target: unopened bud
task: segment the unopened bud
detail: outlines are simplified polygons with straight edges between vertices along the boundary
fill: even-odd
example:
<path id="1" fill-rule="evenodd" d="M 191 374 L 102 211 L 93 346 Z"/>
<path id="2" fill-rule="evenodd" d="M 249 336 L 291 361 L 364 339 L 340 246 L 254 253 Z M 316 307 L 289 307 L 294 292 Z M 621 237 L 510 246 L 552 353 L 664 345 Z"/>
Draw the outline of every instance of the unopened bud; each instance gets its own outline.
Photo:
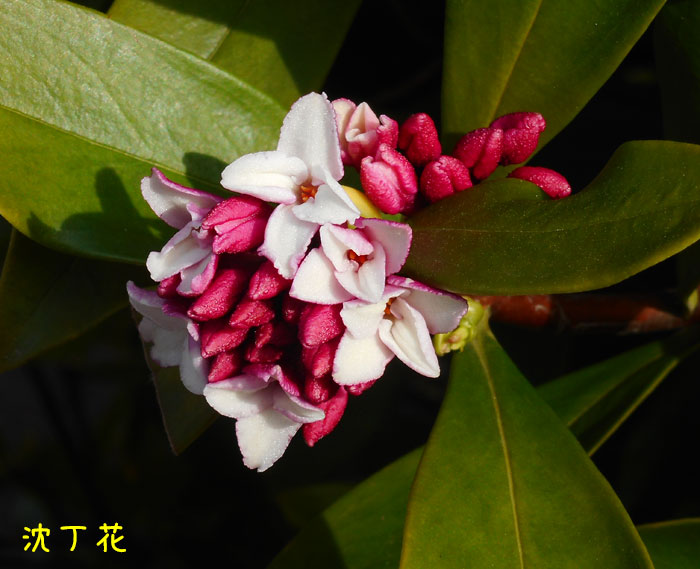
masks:
<path id="1" fill-rule="evenodd" d="M 481 128 L 468 133 L 459 140 L 453 152 L 453 156 L 460 160 L 471 172 L 474 178 L 482 180 L 491 175 L 498 165 L 502 155 L 503 130 L 492 128 Z"/>
<path id="2" fill-rule="evenodd" d="M 485 313 L 484 309 L 480 303 L 473 299 L 467 297 L 468 305 L 468 309 L 456 329 L 451 332 L 433 335 L 433 344 L 437 355 L 443 355 L 456 350 L 462 351 L 466 345 L 474 338 L 477 328 Z"/>
<path id="3" fill-rule="evenodd" d="M 438 201 L 455 193 L 472 187 L 472 183 L 468 168 L 465 166 L 456 158 L 448 156 L 440 156 L 438 159 L 431 162 L 425 167 L 421 175 L 420 182 L 420 188 L 423 194 L 432 202 Z"/>
<path id="4" fill-rule="evenodd" d="M 402 125 L 399 132 L 398 145 L 400 149 L 404 151 L 410 162 L 417 166 L 421 167 L 436 159 L 440 156 L 442 149 L 438 137 L 437 130 L 433 121 L 430 116 L 424 113 L 419 113 L 410 116 Z"/>
<path id="5" fill-rule="evenodd" d="M 216 234 L 213 241 L 212 248 L 215 254 L 228 253 L 238 253 L 252 250 L 263 242 L 265 229 L 271 210 L 269 206 L 261 200 L 248 196 L 238 196 L 218 203 L 203 220 L 202 228 L 208 230 L 213 229 Z"/>
<path id="6" fill-rule="evenodd" d="M 535 184 L 539 187 L 553 199 L 559 199 L 567 196 L 571 194 L 571 187 L 566 178 L 557 172 L 548 168 L 540 167 L 523 166 L 511 172 L 508 177 L 524 180 Z"/>
<path id="7" fill-rule="evenodd" d="M 408 160 L 398 152 L 387 145 L 381 143 L 375 157 L 366 157 L 362 160 L 360 172 L 361 176 L 361 182 L 366 194 L 379 209 L 388 214 L 395 214 L 409 211 L 413 206 L 417 189 L 417 180 L 414 168 Z"/>
<path id="8" fill-rule="evenodd" d="M 537 147 L 539 136 L 546 126 L 546 122 L 542 114 L 531 112 L 518 112 L 508 114 L 498 118 L 491 123 L 491 127 L 503 130 L 503 143 L 500 163 L 504 165 L 521 163 L 528 159 Z"/>

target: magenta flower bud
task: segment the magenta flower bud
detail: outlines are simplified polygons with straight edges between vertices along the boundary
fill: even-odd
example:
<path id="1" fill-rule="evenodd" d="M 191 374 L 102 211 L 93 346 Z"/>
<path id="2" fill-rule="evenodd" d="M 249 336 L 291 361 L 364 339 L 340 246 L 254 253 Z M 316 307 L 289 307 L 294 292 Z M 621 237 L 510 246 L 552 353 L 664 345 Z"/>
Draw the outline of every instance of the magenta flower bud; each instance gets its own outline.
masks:
<path id="1" fill-rule="evenodd" d="M 509 177 L 520 179 L 536 184 L 538 186 L 553 199 L 559 199 L 567 196 L 571 194 L 571 187 L 567 180 L 559 173 L 548 168 L 540 167 L 523 166 L 512 171 L 508 176 Z"/>
<path id="2" fill-rule="evenodd" d="M 281 348 L 269 344 L 261 346 L 253 344 L 247 346 L 245 355 L 247 360 L 252 363 L 272 363 L 280 360 L 284 352 Z"/>
<path id="3" fill-rule="evenodd" d="M 213 241 L 212 248 L 215 254 L 228 253 L 238 253 L 251 250 L 263 243 L 265 228 L 272 209 L 264 202 L 254 197 L 246 196 L 238 196 L 218 203 L 207 215 L 202 222 L 202 228 L 206 230 L 213 230 L 216 235 Z"/>
<path id="4" fill-rule="evenodd" d="M 332 370 L 333 362 L 340 338 L 336 338 L 328 342 L 315 346 L 303 347 L 302 352 L 302 362 L 312 378 L 320 378 L 329 374 Z"/>
<path id="5" fill-rule="evenodd" d="M 292 325 L 296 325 L 297 324 L 306 305 L 306 303 L 287 295 L 283 298 L 282 307 L 282 316 L 284 321 Z"/>
<path id="6" fill-rule="evenodd" d="M 438 137 L 437 130 L 433 121 L 430 116 L 424 113 L 419 113 L 410 116 L 402 125 L 399 132 L 398 147 L 404 151 L 410 162 L 417 166 L 424 166 L 431 161 L 436 159 L 441 155 L 442 149 Z"/>
<path id="7" fill-rule="evenodd" d="M 539 136 L 546 126 L 546 122 L 542 114 L 530 112 L 518 112 L 508 114 L 498 118 L 491 123 L 490 127 L 500 129 L 504 131 L 501 164 L 505 165 L 521 163 L 528 159 L 537 147 Z"/>
<path id="8" fill-rule="evenodd" d="M 378 144 L 385 144 L 391 148 L 397 148 L 399 137 L 399 127 L 396 121 L 385 115 L 380 115 L 380 124 L 377 128 L 377 140 Z"/>
<path id="9" fill-rule="evenodd" d="M 229 351 L 218 354 L 213 360 L 210 367 L 208 375 L 208 382 L 212 383 L 233 377 L 239 374 L 244 362 L 242 355 L 239 349 Z"/>
<path id="10" fill-rule="evenodd" d="M 267 259 L 253 275 L 252 275 L 248 289 L 247 296 L 252 299 L 257 300 L 262 300 L 272 298 L 290 287 L 292 281 L 284 278 L 279 273 L 274 267 L 273 263 Z"/>
<path id="11" fill-rule="evenodd" d="M 340 386 L 335 395 L 330 399 L 317 406 L 324 412 L 325 417 L 318 421 L 302 424 L 302 432 L 304 439 L 308 446 L 312 447 L 322 438 L 334 430 L 342 417 L 347 404 L 348 396 L 346 390 Z"/>
<path id="12" fill-rule="evenodd" d="M 410 162 L 401 154 L 387 145 L 381 144 L 374 159 L 368 156 L 362 160 L 360 172 L 362 185 L 369 199 L 382 211 L 389 214 L 394 214 L 409 211 L 413 206 L 417 189 L 417 181 L 415 171 Z"/>
<path id="13" fill-rule="evenodd" d="M 256 327 L 271 321 L 275 315 L 275 311 L 269 301 L 259 300 L 249 300 L 245 299 L 238 304 L 233 312 L 228 322 L 230 326 L 245 328 Z"/>
<path id="14" fill-rule="evenodd" d="M 299 329 L 298 336 L 303 346 L 309 347 L 316 346 L 323 344 L 342 334 L 345 328 L 340 315 L 342 304 L 332 305 L 321 305 L 309 304 L 303 311 L 299 320 Z"/>
<path id="15" fill-rule="evenodd" d="M 162 298 L 168 299 L 169 298 L 174 298 L 178 296 L 177 288 L 180 284 L 182 279 L 181 278 L 180 273 L 176 273 L 176 274 L 170 277 L 164 279 L 158 283 L 157 290 L 157 294 Z"/>
<path id="16" fill-rule="evenodd" d="M 286 346 L 296 342 L 296 335 L 293 329 L 285 321 L 272 321 L 259 326 L 256 330 L 254 340 L 255 346 L 260 347 L 269 344 L 276 346 Z"/>
<path id="17" fill-rule="evenodd" d="M 247 268 L 235 268 L 221 269 L 204 292 L 190 307 L 187 313 L 190 318 L 201 321 L 214 319 L 222 317 L 232 308 L 247 286 L 250 272 Z"/>
<path id="18" fill-rule="evenodd" d="M 453 156 L 460 160 L 470 170 L 475 178 L 482 180 L 491 175 L 498 165 L 502 155 L 503 130 L 492 128 L 481 128 L 468 133 L 459 140 L 453 152 Z"/>
<path id="19" fill-rule="evenodd" d="M 308 377 L 304 384 L 304 389 L 303 393 L 305 398 L 312 404 L 317 405 L 322 403 L 328 400 L 335 395 L 339 387 L 332 379 L 329 373 L 319 377 Z"/>
<path id="20" fill-rule="evenodd" d="M 229 326 L 224 319 L 204 322 L 200 327 L 201 343 L 201 355 L 205 358 L 209 358 L 237 347 L 245 340 L 248 330 L 244 328 L 233 328 Z"/>
<path id="21" fill-rule="evenodd" d="M 449 156 L 440 156 L 438 159 L 431 162 L 425 167 L 421 175 L 420 182 L 420 188 L 423 194 L 428 198 L 430 202 L 435 202 L 455 193 L 472 187 L 472 183 L 468 168 L 460 161 L 456 158 Z"/>

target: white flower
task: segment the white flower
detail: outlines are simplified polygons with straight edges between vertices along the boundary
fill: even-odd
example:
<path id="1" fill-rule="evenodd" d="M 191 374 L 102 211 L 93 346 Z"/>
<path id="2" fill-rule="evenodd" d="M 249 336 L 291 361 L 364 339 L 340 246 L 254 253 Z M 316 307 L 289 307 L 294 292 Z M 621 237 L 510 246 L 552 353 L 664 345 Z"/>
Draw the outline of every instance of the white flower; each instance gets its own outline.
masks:
<path id="1" fill-rule="evenodd" d="M 395 355 L 415 371 L 429 377 L 438 377 L 440 370 L 430 334 L 447 332 L 455 328 L 467 309 L 467 302 L 460 297 L 432 288 L 408 278 L 389 276 L 383 295 L 379 302 L 373 303 L 357 300 L 346 302 L 341 312 L 341 317 L 347 329 L 337 349 L 333 366 L 333 378 L 339 385 L 353 385 L 377 379 L 382 375 L 387 364 Z"/>
<path id="2" fill-rule="evenodd" d="M 286 116 L 280 134 L 277 150 L 245 155 L 233 162 L 223 171 L 221 185 L 230 190 L 280 204 L 270 216 L 260 252 L 272 261 L 282 277 L 293 278 L 310 242 L 320 225 L 354 222 L 360 213 L 338 182 L 343 173 L 335 114 L 333 108 L 325 95 L 310 93 L 297 101 Z"/>
<path id="3" fill-rule="evenodd" d="M 286 376 L 281 366 L 274 364 L 252 364 L 243 369 L 243 373 L 236 377 L 208 384 L 203 391 L 209 405 L 222 415 L 237 419 L 236 424 L 236 434 L 245 465 L 249 468 L 264 471 L 274 464 L 282 455 L 293 437 L 303 424 L 321 420 L 326 416 L 322 410 L 308 403 L 301 398 L 298 386 Z"/>

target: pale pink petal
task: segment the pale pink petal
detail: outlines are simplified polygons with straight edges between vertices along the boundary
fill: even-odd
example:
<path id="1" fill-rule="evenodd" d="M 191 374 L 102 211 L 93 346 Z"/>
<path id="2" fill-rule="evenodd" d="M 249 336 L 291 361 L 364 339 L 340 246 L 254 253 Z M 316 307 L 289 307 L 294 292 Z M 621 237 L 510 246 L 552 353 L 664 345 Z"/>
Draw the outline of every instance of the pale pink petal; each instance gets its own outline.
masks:
<path id="1" fill-rule="evenodd" d="M 154 291 L 142 289 L 135 285 L 132 281 L 127 282 L 127 290 L 130 303 L 133 308 L 140 314 L 154 323 L 158 327 L 175 331 L 183 330 L 186 325 L 186 318 L 178 316 L 170 316 L 164 313 L 164 308 L 167 302 Z"/>
<path id="2" fill-rule="evenodd" d="M 273 391 L 273 408 L 290 419 L 299 423 L 308 423 L 324 419 L 324 411 L 296 396 L 291 396 L 286 393 L 278 386 L 273 386 L 269 389 Z"/>
<path id="3" fill-rule="evenodd" d="M 208 382 L 208 375 L 209 365 L 202 356 L 200 343 L 196 341 L 188 334 L 185 340 L 184 346 L 181 350 L 181 360 L 179 364 L 180 373 L 180 377 L 183 384 L 189 391 L 200 396 Z"/>
<path id="4" fill-rule="evenodd" d="M 386 280 L 389 284 L 411 290 L 410 294 L 402 297 L 407 302 L 421 313 L 431 334 L 444 333 L 454 330 L 468 309 L 468 303 L 461 297 L 448 292 L 430 287 L 424 284 L 405 277 L 391 276 Z"/>
<path id="5" fill-rule="evenodd" d="M 335 224 L 352 223 L 359 217 L 360 212 L 338 182 L 327 176 L 325 180 L 318 188 L 315 197 L 299 205 L 293 206 L 294 215 L 302 220 L 319 224 L 331 223 Z"/>
<path id="6" fill-rule="evenodd" d="M 138 325 L 138 329 L 141 337 L 145 342 L 152 343 L 149 352 L 152 359 L 161 367 L 169 367 L 178 365 L 180 363 L 183 351 L 183 342 L 186 341 L 186 329 L 183 320 L 179 328 L 175 330 L 161 327 L 148 318 L 144 317 Z"/>
<path id="7" fill-rule="evenodd" d="M 206 236 L 199 236 L 196 229 L 190 223 L 185 226 L 169 240 L 160 252 L 151 252 L 147 258 L 146 265 L 153 280 L 158 282 L 179 272 L 199 262 L 211 254 L 211 239 Z"/>
<path id="8" fill-rule="evenodd" d="M 340 342 L 335 357 L 333 367 L 333 380 L 340 385 L 352 385 L 362 383 L 376 379 L 382 375 L 387 364 L 393 358 L 393 354 L 382 342 L 376 334 L 360 338 L 356 338 L 346 331 Z"/>
<path id="9" fill-rule="evenodd" d="M 400 359 L 407 365 L 419 373 L 429 377 L 438 377 L 440 373 L 439 365 L 426 324 L 421 314 L 401 298 L 397 298 L 391 305 L 391 312 L 394 318 L 386 318 L 379 324 L 379 336 L 384 344 Z"/>
<path id="10" fill-rule="evenodd" d="M 304 221 L 297 218 L 293 211 L 294 206 L 280 205 L 271 213 L 265 233 L 265 239 L 258 252 L 268 258 L 283 277 L 287 279 L 293 278 L 311 240 L 318 228 L 318 224 Z"/>
<path id="11" fill-rule="evenodd" d="M 290 204 L 298 202 L 298 187 L 308 179 L 309 172 L 305 162 L 297 157 L 277 151 L 270 151 L 244 155 L 225 168 L 222 174 L 221 185 L 230 190 L 275 203 Z"/>
<path id="12" fill-rule="evenodd" d="M 372 243 L 365 237 L 362 231 L 347 228 L 329 224 L 321 227 L 319 233 L 324 254 L 331 262 L 336 270 L 340 271 L 351 270 L 357 268 L 357 262 L 349 260 L 348 252 L 351 251 L 358 255 L 370 255 L 373 251 Z M 363 220 L 359 220 L 359 224 Z"/>
<path id="13" fill-rule="evenodd" d="M 386 254 L 386 274 L 391 275 L 399 271 L 405 262 L 409 252 L 412 239 L 412 230 L 408 224 L 379 219 L 367 219 L 363 218 L 357 221 L 357 227 L 362 228 L 369 239 L 381 243 Z"/>
<path id="14" fill-rule="evenodd" d="M 335 112 L 325 94 L 311 93 L 296 101 L 285 118 L 281 129 L 277 150 L 287 155 L 299 158 L 309 167 L 321 166 L 327 169 L 335 180 L 342 178 L 343 174 Z"/>
<path id="15" fill-rule="evenodd" d="M 273 392 L 269 388 L 252 391 L 237 389 L 234 380 L 224 380 L 208 384 L 204 387 L 203 392 L 208 404 L 221 415 L 237 419 L 251 416 L 262 412 L 272 407 L 273 403 Z"/>
<path id="16" fill-rule="evenodd" d="M 318 249 L 312 249 L 300 266 L 293 281 L 289 294 L 294 298 L 308 302 L 319 304 L 338 304 L 351 299 L 353 295 L 343 288 L 336 279 L 333 266 L 326 256 Z"/>
<path id="17" fill-rule="evenodd" d="M 185 296 L 196 296 L 202 294 L 213 278 L 218 265 L 218 256 L 212 253 L 201 261 L 185 269 L 180 272 L 181 280 L 176 289 L 179 294 Z"/>
<path id="18" fill-rule="evenodd" d="M 170 226 L 180 229 L 193 219 L 193 205 L 202 212 L 207 211 L 214 207 L 222 199 L 211 194 L 179 185 L 166 178 L 158 169 L 153 168 L 151 176 L 143 178 L 141 184 L 142 195 L 154 212 Z"/>
<path id="19" fill-rule="evenodd" d="M 259 472 L 266 470 L 274 464 L 283 454 L 292 439 L 302 424 L 289 419 L 271 408 L 258 414 L 239 419 L 236 424 L 236 431 L 238 443 L 243 457 L 243 462 L 248 468 L 255 469 Z"/>

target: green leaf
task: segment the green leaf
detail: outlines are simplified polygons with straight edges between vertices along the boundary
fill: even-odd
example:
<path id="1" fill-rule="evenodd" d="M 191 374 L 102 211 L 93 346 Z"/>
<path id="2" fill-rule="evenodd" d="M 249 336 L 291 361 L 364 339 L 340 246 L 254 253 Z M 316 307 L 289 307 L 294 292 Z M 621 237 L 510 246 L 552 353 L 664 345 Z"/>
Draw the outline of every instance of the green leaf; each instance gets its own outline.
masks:
<path id="1" fill-rule="evenodd" d="M 700 347 L 700 329 L 691 328 L 666 339 L 647 344 L 596 364 L 563 376 L 539 387 L 537 392 L 555 411 L 566 424 L 589 454 L 593 454 L 675 367 L 691 352 Z"/>
<path id="2" fill-rule="evenodd" d="M 652 568 L 652 564 L 627 514 L 612 490 L 571 434 L 520 373 L 491 335 L 484 331 L 462 353 L 455 356 L 447 394 L 423 455 L 412 489 L 406 521 L 400 567 L 541 568 Z"/>
<path id="3" fill-rule="evenodd" d="M 77 337 L 127 304 L 125 283 L 131 279 L 145 280 L 146 272 L 142 268 L 78 258 L 60 254 L 42 247 L 14 231 L 0 279 L 0 372 L 14 368 L 43 351 Z"/>
<path id="4" fill-rule="evenodd" d="M 0 64 L 5 79 L 0 87 L 0 151 L 3 156 L 3 174 L 0 184 L 0 213 L 18 229 L 40 243 L 70 252 L 141 263 L 149 250 L 162 246 L 164 225 L 156 219 L 140 195 L 139 181 L 155 165 L 181 183 L 186 175 L 193 185 L 215 188 L 224 165 L 244 153 L 275 147 L 284 110 L 266 96 L 209 63 L 85 9 L 53 0 L 8 0 L 0 4 Z"/>
<path id="5" fill-rule="evenodd" d="M 655 569 L 695 569 L 700 566 L 700 518 L 689 518 L 639 526 L 638 531 L 644 542 L 654 563 Z"/>
<path id="6" fill-rule="evenodd" d="M 178 367 L 161 368 L 147 356 L 149 366 L 153 372 L 153 377 L 164 426 L 172 449 L 175 454 L 180 454 L 203 433 L 219 417 L 207 403 L 204 397 L 193 394 L 184 387 L 181 381 Z"/>
<path id="7" fill-rule="evenodd" d="M 269 569 L 325 569 L 336 568 L 359 569 L 396 568 L 401 548 L 401 535 L 411 483 L 422 449 L 417 449 L 391 464 L 356 487 L 341 498 L 305 527 L 270 564 Z"/>
<path id="8" fill-rule="evenodd" d="M 695 0 L 676 0 L 667 3 L 656 20 L 654 29 L 655 51 L 663 112 L 664 131 L 667 137 L 676 140 L 695 143 L 700 143 L 700 37 L 697 32 L 700 27 L 700 4 Z"/>
<path id="9" fill-rule="evenodd" d="M 434 204 L 410 218 L 414 237 L 409 258 L 404 269 L 408 275 L 425 282 L 460 293 L 505 295 L 570 292 L 594 289 L 614 284 L 680 251 L 700 238 L 700 146 L 660 141 L 636 141 L 622 145 L 597 177 L 582 191 L 565 199 L 548 201 L 504 200 L 499 193 L 527 183 L 512 179 L 494 180 Z"/>
<path id="10" fill-rule="evenodd" d="M 488 126 L 493 119 L 506 113 L 526 110 L 540 112 L 545 116 L 548 125 L 540 140 L 540 147 L 557 134 L 581 109 L 613 72 L 649 25 L 663 4 L 664 0 L 524 0 L 496 0 L 486 3 L 479 0 L 448 0 L 445 21 L 445 46 L 443 84 L 443 130 L 453 142 L 462 134 L 474 129 Z"/>
<path id="11" fill-rule="evenodd" d="M 320 88 L 335 58 L 359 5 L 361 0 L 348 0 L 337 4 L 323 0 L 305 0 L 294 2 L 283 0 L 250 1 L 202 0 L 195 3 L 185 0 L 115 0 L 109 12 L 110 18 L 138 29 L 207 59 L 276 99 L 284 106 L 288 106 L 302 94 Z"/>

